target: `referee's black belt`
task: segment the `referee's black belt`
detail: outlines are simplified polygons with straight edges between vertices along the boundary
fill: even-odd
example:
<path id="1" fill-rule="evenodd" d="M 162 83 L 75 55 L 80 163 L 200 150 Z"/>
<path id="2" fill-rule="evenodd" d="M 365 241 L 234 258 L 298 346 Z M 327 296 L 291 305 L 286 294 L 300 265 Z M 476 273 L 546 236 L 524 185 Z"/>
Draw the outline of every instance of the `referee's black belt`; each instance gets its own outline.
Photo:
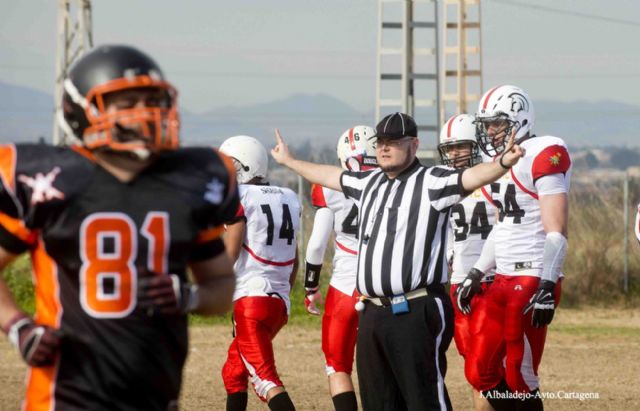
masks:
<path id="1" fill-rule="evenodd" d="M 384 297 L 366 297 L 366 300 L 371 302 L 378 306 L 389 307 L 392 303 L 393 298 L 403 296 L 406 300 L 410 300 L 426 296 L 430 294 L 444 294 L 445 292 L 444 287 L 441 283 L 436 285 L 431 285 L 425 288 L 419 288 L 415 290 L 410 291 L 404 294 L 392 297 L 382 296 Z"/>

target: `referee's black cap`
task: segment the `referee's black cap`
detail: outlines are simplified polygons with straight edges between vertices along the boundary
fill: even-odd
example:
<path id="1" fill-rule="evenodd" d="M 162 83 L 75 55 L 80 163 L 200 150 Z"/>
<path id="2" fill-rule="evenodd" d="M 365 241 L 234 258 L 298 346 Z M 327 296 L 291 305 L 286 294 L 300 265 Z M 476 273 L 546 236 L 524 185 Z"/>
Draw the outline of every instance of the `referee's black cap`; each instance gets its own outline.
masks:
<path id="1" fill-rule="evenodd" d="M 417 126 L 415 120 L 410 116 L 403 113 L 398 112 L 387 115 L 376 125 L 376 137 L 384 139 L 400 139 L 406 137 L 417 137 Z"/>

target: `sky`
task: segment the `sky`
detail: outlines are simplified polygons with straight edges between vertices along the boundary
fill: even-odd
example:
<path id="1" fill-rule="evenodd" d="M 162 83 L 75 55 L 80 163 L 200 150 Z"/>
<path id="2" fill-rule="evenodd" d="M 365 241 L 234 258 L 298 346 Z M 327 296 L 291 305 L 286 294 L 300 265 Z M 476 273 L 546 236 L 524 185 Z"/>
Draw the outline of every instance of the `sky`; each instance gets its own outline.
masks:
<path id="1" fill-rule="evenodd" d="M 364 113 L 374 109 L 378 12 L 376 0 L 179 0 L 93 0 L 93 32 L 95 44 L 125 43 L 137 46 L 153 55 L 180 92 L 181 106 L 196 113 L 227 106 L 244 106 L 267 102 L 298 93 L 322 93 L 336 97 Z M 516 84 L 527 90 L 534 100 L 591 101 L 612 100 L 640 105 L 640 44 L 640 0 L 482 0 L 483 71 L 485 88 L 499 84 Z M 53 93 L 56 43 L 56 0 L 0 0 L 0 81 Z"/>

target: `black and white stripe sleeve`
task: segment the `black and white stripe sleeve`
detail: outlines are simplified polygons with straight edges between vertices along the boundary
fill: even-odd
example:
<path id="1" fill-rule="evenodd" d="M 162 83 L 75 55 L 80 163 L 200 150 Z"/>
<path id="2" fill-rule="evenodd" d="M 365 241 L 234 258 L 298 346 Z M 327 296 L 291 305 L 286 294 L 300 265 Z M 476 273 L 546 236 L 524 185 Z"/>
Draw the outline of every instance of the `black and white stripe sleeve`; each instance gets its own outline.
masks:
<path id="1" fill-rule="evenodd" d="M 359 203 L 361 199 L 362 193 L 367 183 L 372 176 L 380 172 L 380 169 L 361 172 L 351 171 L 345 171 L 341 174 L 340 183 L 343 193 L 346 197 Z"/>
<path id="2" fill-rule="evenodd" d="M 431 204 L 436 210 L 441 211 L 455 204 L 464 198 L 468 194 L 464 189 L 462 183 L 462 173 L 465 169 L 455 169 L 450 167 L 438 166 L 433 166 L 427 172 L 427 180 L 426 184 Z"/>

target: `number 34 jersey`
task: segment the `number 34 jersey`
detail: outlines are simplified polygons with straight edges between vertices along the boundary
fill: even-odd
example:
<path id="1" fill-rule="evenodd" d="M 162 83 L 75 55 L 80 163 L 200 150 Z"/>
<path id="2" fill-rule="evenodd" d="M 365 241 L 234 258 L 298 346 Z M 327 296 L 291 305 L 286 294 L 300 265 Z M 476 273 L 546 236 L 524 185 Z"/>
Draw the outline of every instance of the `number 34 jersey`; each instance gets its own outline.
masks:
<path id="1" fill-rule="evenodd" d="M 122 183 L 96 163 L 91 153 L 79 147 L 69 148 L 26 145 L 0 145 L 0 246 L 13 253 L 31 251 L 36 297 L 36 321 L 62 330 L 64 336 L 57 373 L 37 368 L 30 373 L 32 380 L 40 378 L 38 392 L 44 395 L 64 395 L 65 386 L 83 387 L 97 399 L 130 398 L 132 387 L 141 400 L 151 392 L 159 398 L 176 396 L 180 386 L 181 372 L 187 352 L 187 318 L 183 315 L 150 317 L 148 313 L 136 308 L 138 278 L 156 273 L 174 273 L 185 279 L 187 263 L 212 258 L 224 251 L 220 238 L 224 221 L 232 217 L 238 205 L 235 173 L 229 160 L 206 148 L 185 148 L 161 154 L 157 160 L 129 183 Z"/>
<path id="2" fill-rule="evenodd" d="M 296 240 L 300 225 L 301 208 L 295 193 L 290 189 L 276 186 L 239 184 L 240 205 L 235 218 L 246 218 L 246 229 L 241 251 L 234 267 L 236 274 L 236 289 L 233 301 L 246 296 L 278 295 L 285 301 L 288 313 L 290 309 L 290 285 L 289 280 L 296 257 Z"/>
<path id="3" fill-rule="evenodd" d="M 333 212 L 334 218 L 335 248 L 333 262 L 333 270 L 330 285 L 347 295 L 352 295 L 356 286 L 358 241 L 356 236 L 358 231 L 358 209 L 353 200 L 346 198 L 343 193 L 319 185 L 313 184 L 311 192 L 311 203 L 316 208 L 326 207 Z"/>
<path id="4" fill-rule="evenodd" d="M 526 150 L 525 156 L 507 173 L 497 181 L 489 185 L 493 202 L 499 211 L 499 221 L 494 228 L 494 233 L 497 273 L 508 275 L 540 276 L 542 272 L 544 245 L 546 235 L 542 223 L 538 190 L 535 182 L 542 177 L 559 173 L 564 175 L 565 190 L 568 194 L 571 171 L 571 160 L 566 145 L 561 138 L 550 136 L 533 136 L 521 140 L 519 144 Z"/>
<path id="5" fill-rule="evenodd" d="M 451 208 L 450 221 L 450 226 L 452 230 L 452 242 L 453 254 L 451 284 L 457 284 L 463 281 L 470 270 L 480 256 L 483 246 L 495 223 L 496 215 L 496 210 L 487 191 L 488 186 L 476 190 Z M 492 275 L 493 271 L 484 274 Z"/>

